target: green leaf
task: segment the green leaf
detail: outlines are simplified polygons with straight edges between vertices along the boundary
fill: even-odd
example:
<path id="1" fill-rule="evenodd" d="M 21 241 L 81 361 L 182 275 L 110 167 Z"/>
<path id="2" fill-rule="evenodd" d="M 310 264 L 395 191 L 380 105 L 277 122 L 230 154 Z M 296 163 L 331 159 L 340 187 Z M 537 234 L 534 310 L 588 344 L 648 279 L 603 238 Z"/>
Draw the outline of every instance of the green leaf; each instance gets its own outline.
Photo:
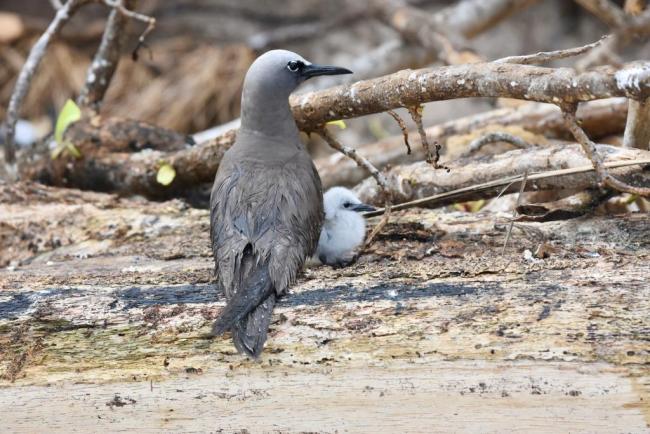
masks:
<path id="1" fill-rule="evenodd" d="M 169 164 L 163 163 L 158 170 L 156 180 L 159 184 L 166 186 L 170 185 L 173 181 L 176 175 L 175 169 Z"/>
<path id="2" fill-rule="evenodd" d="M 69 141 L 64 141 L 63 136 L 65 131 L 69 125 L 77 121 L 81 118 L 81 111 L 74 101 L 68 99 L 64 105 L 57 119 L 55 129 L 54 137 L 57 144 L 56 148 L 51 152 L 51 158 L 55 159 L 59 157 L 63 150 L 67 150 L 74 158 L 81 158 L 81 152 Z"/>
<path id="3" fill-rule="evenodd" d="M 64 105 L 57 119 L 55 129 L 55 139 L 58 144 L 62 144 L 63 140 L 63 135 L 68 126 L 73 123 L 77 121 L 81 118 L 81 111 L 74 101 L 68 99 Z"/>
<path id="4" fill-rule="evenodd" d="M 336 121 L 332 121 L 325 123 L 328 125 L 333 125 L 337 126 L 341 129 L 345 129 L 347 127 L 346 123 L 342 120 L 334 120 Z"/>

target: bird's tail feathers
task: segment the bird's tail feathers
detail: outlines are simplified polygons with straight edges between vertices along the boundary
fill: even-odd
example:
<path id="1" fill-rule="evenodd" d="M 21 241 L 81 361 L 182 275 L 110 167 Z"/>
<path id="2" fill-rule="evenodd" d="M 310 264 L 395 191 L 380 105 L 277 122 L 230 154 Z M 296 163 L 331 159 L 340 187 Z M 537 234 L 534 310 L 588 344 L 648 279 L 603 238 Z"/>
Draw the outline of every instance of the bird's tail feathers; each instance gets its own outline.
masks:
<path id="1" fill-rule="evenodd" d="M 271 281 L 267 264 L 255 263 L 255 259 L 251 255 L 244 260 L 252 267 L 241 267 L 246 276 L 241 281 L 238 289 L 228 301 L 226 306 L 221 312 L 219 317 L 213 325 L 212 332 L 213 336 L 218 336 L 230 329 L 239 321 L 246 318 L 246 315 L 252 312 L 274 293 L 274 289 Z"/>
<path id="2" fill-rule="evenodd" d="M 276 296 L 273 292 L 267 299 L 254 310 L 233 325 L 232 330 L 233 341 L 235 346 L 240 353 L 245 354 L 252 358 L 258 358 L 264 347 L 276 300 Z"/>

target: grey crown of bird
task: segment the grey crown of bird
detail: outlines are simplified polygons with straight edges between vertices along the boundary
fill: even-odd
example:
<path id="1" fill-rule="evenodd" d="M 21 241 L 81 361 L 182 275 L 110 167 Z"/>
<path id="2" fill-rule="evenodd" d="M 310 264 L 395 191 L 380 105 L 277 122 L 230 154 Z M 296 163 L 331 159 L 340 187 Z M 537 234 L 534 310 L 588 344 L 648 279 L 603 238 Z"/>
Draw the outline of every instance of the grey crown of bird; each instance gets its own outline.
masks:
<path id="1" fill-rule="evenodd" d="M 227 303 L 211 330 L 215 336 L 231 331 L 234 344 L 239 352 L 255 358 L 259 356 L 263 349 L 276 300 L 287 292 L 307 258 L 314 253 L 322 226 L 323 212 L 321 182 L 312 160 L 301 141 L 288 101 L 290 93 L 306 79 L 321 75 L 348 74 L 352 71 L 338 67 L 312 64 L 297 54 L 283 50 L 272 50 L 258 57 L 250 67 L 245 77 L 242 96 L 241 123 L 235 143 L 224 155 L 215 178 L 210 200 L 211 214 L 211 239 L 218 285 L 226 295 Z"/>
<path id="2" fill-rule="evenodd" d="M 325 217 L 315 257 L 324 264 L 336 266 L 344 266 L 353 260 L 357 248 L 364 242 L 366 228 L 365 218 L 359 213 L 366 211 L 373 211 L 375 208 L 361 202 L 353 192 L 343 187 L 332 187 L 323 196 Z"/>

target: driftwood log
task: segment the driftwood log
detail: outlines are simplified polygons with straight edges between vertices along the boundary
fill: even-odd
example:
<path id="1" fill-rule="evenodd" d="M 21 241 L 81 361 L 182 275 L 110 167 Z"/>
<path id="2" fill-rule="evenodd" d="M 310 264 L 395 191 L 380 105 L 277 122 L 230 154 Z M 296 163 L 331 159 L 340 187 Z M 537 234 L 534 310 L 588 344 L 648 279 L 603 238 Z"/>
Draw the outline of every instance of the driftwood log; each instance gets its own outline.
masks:
<path id="1" fill-rule="evenodd" d="M 591 166 L 591 162 L 584 154 L 578 144 L 561 144 L 514 150 L 494 155 L 489 155 L 479 159 L 460 159 L 449 164 L 449 171 L 432 169 L 425 161 L 393 168 L 385 174 L 390 192 L 397 203 L 421 198 L 496 180 L 526 173 L 530 175 L 551 171 Z M 556 190 L 579 190 L 586 189 L 597 184 L 597 176 L 594 171 L 536 179 L 525 186 L 525 191 Z M 650 152 L 598 144 L 598 150 L 608 163 L 638 160 L 650 161 Z M 642 186 L 650 186 L 650 172 L 642 165 L 611 169 L 613 173 L 632 184 Z M 373 178 L 368 178 L 355 188 L 362 201 L 380 205 L 383 199 L 383 193 Z M 464 197 L 449 198 L 450 202 L 438 202 L 437 207 L 461 200 L 473 200 L 491 198 L 497 196 L 504 186 L 498 184 L 495 188 L 473 192 L 469 190 Z M 519 190 L 519 182 L 510 185 L 504 192 L 514 192 Z"/>
<path id="2" fill-rule="evenodd" d="M 206 335 L 224 300 L 213 285 L 207 211 L 186 208 L 180 201 L 154 203 L 102 194 L 18 184 L 0 187 L 0 260 L 12 264 L 0 271 L 0 425 L 4 432 L 34 432 L 46 425 L 49 432 L 138 430 L 197 431 L 209 430 L 394 432 L 453 431 L 606 432 L 645 432 L 650 424 L 650 355 L 647 348 L 649 293 L 650 221 L 646 213 L 542 223 L 516 223 L 506 253 L 499 255 L 506 231 L 505 215 L 399 211 L 356 265 L 338 271 L 325 267 L 306 270 L 298 285 L 277 307 L 265 353 L 259 362 L 244 361 L 226 338 L 211 339 Z"/>

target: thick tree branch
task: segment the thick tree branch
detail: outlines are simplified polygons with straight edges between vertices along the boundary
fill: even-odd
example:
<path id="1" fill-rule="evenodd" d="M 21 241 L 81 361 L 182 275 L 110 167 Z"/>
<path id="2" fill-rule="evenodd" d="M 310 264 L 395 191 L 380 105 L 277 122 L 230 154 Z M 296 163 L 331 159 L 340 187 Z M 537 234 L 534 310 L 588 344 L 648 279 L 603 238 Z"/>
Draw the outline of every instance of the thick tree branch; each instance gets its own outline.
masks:
<path id="1" fill-rule="evenodd" d="M 567 130 L 560 110 L 552 105 L 530 103 L 516 108 L 500 109 L 460 118 L 427 128 L 426 133 L 431 140 L 446 144 L 450 137 L 467 135 L 493 125 L 498 125 L 504 129 L 515 125 L 529 132 L 557 138 L 567 138 L 571 137 Z M 625 125 L 627 101 L 624 97 L 581 104 L 578 114 L 584 128 L 595 137 L 601 137 L 622 132 Z M 411 155 L 404 152 L 402 136 L 396 136 L 372 143 L 362 145 L 356 148 L 358 152 L 366 157 L 379 169 L 389 166 L 411 163 L 425 159 L 424 149 L 417 145 L 418 135 L 414 133 L 412 141 L 416 142 Z M 340 185 L 353 186 L 367 177 L 367 172 L 339 153 L 316 160 L 316 165 L 320 173 L 324 188 Z M 458 149 L 452 149 L 447 145 L 447 161 L 453 160 L 464 151 Z"/>
<path id="2" fill-rule="evenodd" d="M 294 115 L 300 128 L 308 131 L 325 122 L 362 116 L 398 108 L 413 106 L 428 102 L 467 97 L 504 97 L 556 104 L 581 102 L 620 96 L 625 96 L 636 99 L 650 98 L 650 62 L 637 62 L 626 65 L 619 70 L 602 70 L 579 73 L 567 68 L 548 68 L 525 65 L 489 63 L 482 63 L 450 66 L 412 71 L 406 70 L 382 77 L 302 95 L 292 96 L 291 101 Z"/>
<path id="3" fill-rule="evenodd" d="M 457 202 L 491 198 L 495 197 L 507 186 L 506 193 L 513 193 L 519 190 L 519 183 L 523 178 L 523 173 L 529 173 L 525 191 L 559 190 L 581 190 L 594 187 L 598 180 L 591 163 L 577 144 L 562 144 L 540 148 L 532 148 L 524 150 L 513 150 L 506 153 L 487 156 L 478 160 L 463 159 L 449 163 L 452 172 L 433 171 L 426 162 L 421 162 L 395 167 L 385 174 L 394 202 L 393 211 L 413 206 L 443 206 Z M 637 165 L 650 165 L 650 152 L 633 149 L 627 149 L 606 145 L 597 145 L 598 152 L 607 156 L 605 167 L 627 182 L 643 183 L 647 185 L 650 181 L 650 173 Z M 354 188 L 362 201 L 379 205 L 382 201 L 383 191 L 379 189 L 374 179 L 369 178 Z M 637 166 L 623 167 L 632 163 L 632 159 Z M 380 215 L 380 210 L 370 215 Z M 409 205 L 401 204 L 412 201 Z"/>
<path id="4" fill-rule="evenodd" d="M 290 98 L 298 126 L 304 131 L 315 131 L 327 121 L 356 117 L 435 100 L 477 96 L 509 97 L 555 103 L 580 101 L 619 96 L 629 96 L 639 98 L 650 93 L 647 63 L 630 64 L 621 70 L 595 71 L 579 74 L 572 70 L 563 68 L 544 68 L 524 65 L 484 63 L 400 72 L 388 76 Z M 190 151 L 179 151 L 195 173 L 186 175 L 184 166 L 174 166 L 178 175 L 171 188 L 157 184 L 154 178 L 160 160 L 175 161 L 177 157 L 175 153 L 157 155 L 154 160 L 149 154 L 139 158 L 129 156 L 117 158 L 112 162 L 106 157 L 93 164 L 107 175 L 102 177 L 107 183 L 106 190 L 112 182 L 114 190 L 126 192 L 135 191 L 153 197 L 171 197 L 191 180 L 209 182 L 216 171 L 222 154 L 232 143 L 234 134 L 203 144 L 199 144 Z M 595 124 L 595 128 L 602 128 L 620 117 L 624 110 L 614 111 L 607 109 Z M 214 157 L 194 160 L 190 156 L 199 156 L 204 151 Z M 553 120 L 543 128 L 553 131 Z M 566 127 L 560 122 L 555 130 L 561 130 Z M 72 177 L 67 177 L 69 185 L 75 185 Z M 77 182 L 83 176 L 83 172 L 78 174 Z M 130 171 L 129 164 L 134 164 L 134 169 Z M 399 153 L 406 154 L 402 148 Z"/>

